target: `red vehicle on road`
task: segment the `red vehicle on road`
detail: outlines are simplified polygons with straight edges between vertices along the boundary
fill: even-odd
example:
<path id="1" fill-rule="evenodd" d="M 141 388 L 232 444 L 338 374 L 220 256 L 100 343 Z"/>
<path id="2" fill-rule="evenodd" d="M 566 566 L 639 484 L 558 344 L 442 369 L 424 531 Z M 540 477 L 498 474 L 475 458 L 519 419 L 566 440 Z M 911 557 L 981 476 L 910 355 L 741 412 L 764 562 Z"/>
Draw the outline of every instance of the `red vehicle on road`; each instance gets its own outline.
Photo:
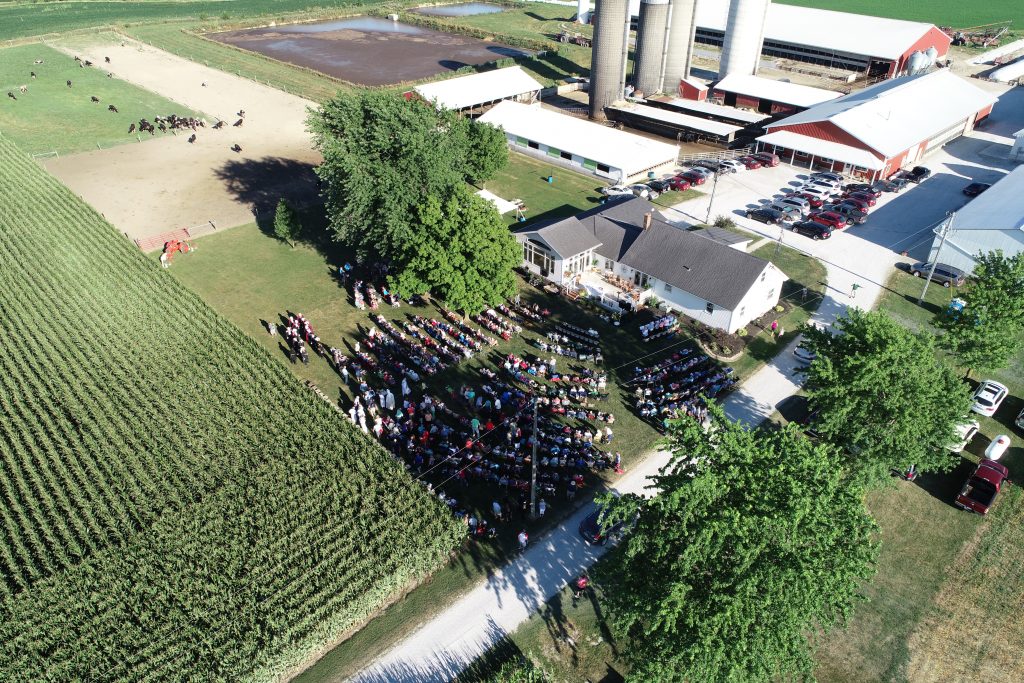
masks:
<path id="1" fill-rule="evenodd" d="M 1003 465 L 995 461 L 987 459 L 982 459 L 959 493 L 955 501 L 956 506 L 968 511 L 983 514 L 987 514 L 1008 475 L 1008 469 Z"/>
<path id="2" fill-rule="evenodd" d="M 809 219 L 837 230 L 841 229 L 847 226 L 849 220 L 844 216 L 832 211 L 821 211 L 810 214 Z"/>
<path id="3" fill-rule="evenodd" d="M 740 156 L 737 160 L 745 166 L 748 170 L 752 170 L 757 169 L 762 167 L 762 163 L 758 160 L 752 156 L 746 155 L 748 156 Z"/>

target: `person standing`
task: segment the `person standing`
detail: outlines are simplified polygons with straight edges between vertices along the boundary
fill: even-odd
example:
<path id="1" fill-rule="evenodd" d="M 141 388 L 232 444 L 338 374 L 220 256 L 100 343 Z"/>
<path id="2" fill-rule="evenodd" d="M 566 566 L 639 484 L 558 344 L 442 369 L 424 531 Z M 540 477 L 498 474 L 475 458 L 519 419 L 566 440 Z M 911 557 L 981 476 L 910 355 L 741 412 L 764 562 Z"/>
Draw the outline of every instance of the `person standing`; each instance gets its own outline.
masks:
<path id="1" fill-rule="evenodd" d="M 589 578 L 587 574 L 583 573 L 576 579 L 574 589 L 574 598 L 580 598 L 587 589 L 589 585 Z"/>
<path id="2" fill-rule="evenodd" d="M 542 498 L 538 504 L 538 512 L 540 517 L 545 516 L 547 508 L 547 502 Z"/>
<path id="3" fill-rule="evenodd" d="M 480 428 L 481 424 L 479 419 L 475 415 L 471 421 L 471 427 L 472 433 L 474 438 L 479 438 L 480 434 Z"/>
<path id="4" fill-rule="evenodd" d="M 518 535 L 517 538 L 519 544 L 519 548 L 520 552 L 524 552 L 527 546 L 529 538 L 527 533 L 525 530 L 521 530 Z"/>

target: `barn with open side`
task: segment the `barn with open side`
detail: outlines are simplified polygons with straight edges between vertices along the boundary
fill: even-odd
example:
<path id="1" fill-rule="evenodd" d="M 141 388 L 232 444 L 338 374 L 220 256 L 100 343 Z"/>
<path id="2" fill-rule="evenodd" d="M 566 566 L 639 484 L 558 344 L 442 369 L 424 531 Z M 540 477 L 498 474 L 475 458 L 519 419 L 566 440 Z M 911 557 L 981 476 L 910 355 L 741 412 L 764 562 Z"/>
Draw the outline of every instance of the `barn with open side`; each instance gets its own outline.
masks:
<path id="1" fill-rule="evenodd" d="M 538 100 L 543 86 L 518 66 L 513 66 L 424 84 L 416 87 L 414 92 L 425 101 L 434 102 L 438 106 L 456 111 L 474 113 L 503 100 L 531 103 Z"/>
<path id="2" fill-rule="evenodd" d="M 902 168 L 917 164 L 929 153 L 971 131 L 976 124 L 990 113 L 997 97 L 946 70 L 939 70 L 928 73 L 880 82 L 863 90 L 817 106 L 767 125 L 767 134 L 758 138 L 759 149 L 779 154 L 782 161 L 801 166 L 838 172 L 871 179 L 886 178 Z"/>

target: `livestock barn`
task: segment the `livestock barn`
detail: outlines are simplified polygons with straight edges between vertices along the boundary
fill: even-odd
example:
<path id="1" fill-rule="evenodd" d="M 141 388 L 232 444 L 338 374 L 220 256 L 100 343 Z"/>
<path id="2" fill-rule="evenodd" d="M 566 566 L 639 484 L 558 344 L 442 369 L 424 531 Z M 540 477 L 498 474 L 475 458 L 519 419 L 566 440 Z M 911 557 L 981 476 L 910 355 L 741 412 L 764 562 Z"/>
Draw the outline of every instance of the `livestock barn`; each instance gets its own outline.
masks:
<path id="1" fill-rule="evenodd" d="M 759 150 L 777 153 L 782 161 L 800 166 L 832 171 L 874 180 L 888 177 L 902 168 L 917 164 L 929 153 L 971 131 L 977 123 L 990 113 L 996 97 L 947 70 L 938 70 L 930 73 L 880 82 L 861 91 L 814 106 L 802 112 L 767 125 L 767 134 L 758 138 Z"/>
<path id="2" fill-rule="evenodd" d="M 945 59 L 950 45 L 950 37 L 931 24 L 773 3 L 768 6 L 763 35 L 762 55 L 796 60 L 849 71 L 867 74 L 871 77 L 892 78 L 908 72 L 911 56 L 916 52 L 926 52 L 932 47 L 934 60 Z M 729 8 L 729 2 L 704 2 L 697 3 L 695 42 L 722 46 Z"/>

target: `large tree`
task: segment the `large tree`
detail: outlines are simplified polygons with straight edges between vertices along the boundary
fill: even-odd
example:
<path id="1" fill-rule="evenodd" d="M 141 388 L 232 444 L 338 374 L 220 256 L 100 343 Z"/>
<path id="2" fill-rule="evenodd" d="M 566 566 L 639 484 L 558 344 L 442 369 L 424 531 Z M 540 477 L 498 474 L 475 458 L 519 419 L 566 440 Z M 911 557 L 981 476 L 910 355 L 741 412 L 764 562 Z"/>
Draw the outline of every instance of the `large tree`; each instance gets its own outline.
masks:
<path id="1" fill-rule="evenodd" d="M 804 345 L 818 355 L 807 370 L 807 389 L 811 405 L 819 412 L 815 420 L 816 429 L 825 438 L 848 452 L 852 469 L 865 484 L 881 481 L 894 469 L 901 470 L 914 463 L 920 471 L 942 471 L 953 467 L 958 460 L 946 447 L 955 440 L 955 427 L 966 420 L 970 406 L 969 390 L 950 368 L 937 357 L 934 336 L 910 332 L 884 313 L 850 309 L 848 316 L 837 319 L 834 332 L 816 327 L 806 328 Z"/>
<path id="2" fill-rule="evenodd" d="M 711 426 L 707 432 L 689 416 L 669 422 L 667 437 L 673 460 L 654 478 L 656 494 L 648 499 L 633 495 L 610 499 L 608 520 L 637 518 L 634 527 L 595 572 L 614 629 L 631 638 L 627 656 L 632 664 L 631 681 L 772 681 L 811 676 L 814 637 L 849 617 L 861 584 L 873 574 L 876 526 L 864 506 L 862 490 L 850 483 L 841 459 L 832 446 L 814 444 L 792 427 L 776 430 L 750 430 L 728 420 L 717 406 L 710 406 Z"/>
<path id="3" fill-rule="evenodd" d="M 522 260 L 522 252 L 492 203 L 477 196 L 464 185 L 459 185 L 443 200 L 428 196 L 415 212 L 414 235 L 396 264 L 397 274 L 391 277 L 391 287 L 403 296 L 430 293 L 443 299 L 449 308 L 471 314 L 502 302 L 516 293 L 516 282 L 512 269 Z"/>
<path id="4" fill-rule="evenodd" d="M 309 125 L 324 160 L 316 171 L 322 182 L 331 226 L 341 241 L 354 248 L 361 257 L 399 258 L 415 241 L 416 209 L 429 198 L 442 200 L 468 180 L 486 180 L 507 156 L 505 136 L 476 130 L 487 126 L 445 109 L 438 109 L 417 99 L 407 100 L 389 93 L 340 94 L 311 114 Z"/>
<path id="5" fill-rule="evenodd" d="M 978 254 L 972 278 L 959 296 L 965 301 L 964 310 L 956 316 L 943 311 L 938 317 L 939 325 L 945 332 L 941 344 L 949 350 L 958 365 L 966 369 L 969 376 L 971 369 L 994 370 L 1004 368 L 1018 348 L 1024 327 L 1024 259 L 1021 254 L 1007 257 L 1000 251 Z"/>

